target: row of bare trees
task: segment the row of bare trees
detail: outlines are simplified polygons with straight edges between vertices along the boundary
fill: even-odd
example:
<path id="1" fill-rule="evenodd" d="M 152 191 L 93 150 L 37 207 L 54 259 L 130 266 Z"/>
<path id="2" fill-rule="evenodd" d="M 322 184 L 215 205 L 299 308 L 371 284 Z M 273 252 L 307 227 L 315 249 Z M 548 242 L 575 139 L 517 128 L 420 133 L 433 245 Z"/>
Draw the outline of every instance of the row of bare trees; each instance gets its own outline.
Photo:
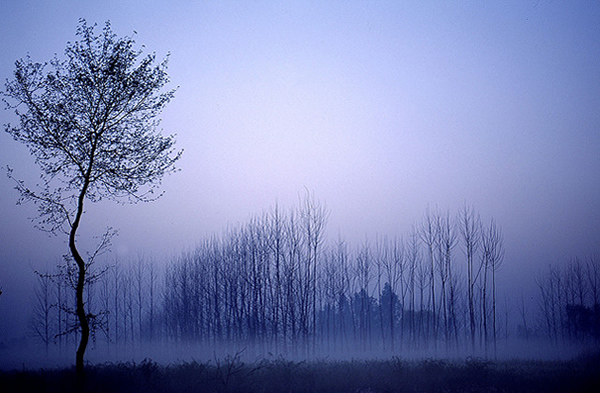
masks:
<path id="1" fill-rule="evenodd" d="M 501 232 L 494 220 L 484 226 L 474 209 L 464 206 L 455 217 L 446 212 L 428 210 L 406 237 L 379 237 L 354 248 L 341 239 L 326 242 L 325 236 L 328 210 L 317 200 L 308 194 L 295 209 L 284 211 L 277 206 L 243 224 L 201 242 L 197 247 L 174 258 L 160 271 L 155 263 L 141 257 L 127 265 L 115 263 L 96 269 L 86 292 L 86 302 L 96 329 L 94 343 L 129 345 L 160 340 L 235 347 L 252 346 L 278 352 L 314 353 L 317 349 L 336 350 L 390 350 L 440 348 L 450 349 L 468 344 L 474 349 L 491 347 L 497 341 L 496 294 L 496 274 L 502 262 L 504 247 Z M 66 294 L 70 287 L 67 273 L 40 274 L 31 327 L 35 336 L 46 345 L 60 343 L 74 316 Z"/>
<path id="2" fill-rule="evenodd" d="M 600 258 L 593 256 L 586 260 L 575 258 L 564 266 L 550 266 L 545 274 L 539 277 L 537 281 L 539 292 L 540 324 L 543 334 L 555 342 L 573 341 L 585 343 L 591 341 L 600 342 Z"/>
<path id="3" fill-rule="evenodd" d="M 192 252 L 184 253 L 169 265 L 165 277 L 164 305 L 167 335 L 176 340 L 188 340 L 237 345 L 242 343 L 268 345 L 276 349 L 299 345 L 306 350 L 315 345 L 313 338 L 318 334 L 318 314 L 322 298 L 321 273 L 324 255 L 324 234 L 327 212 L 323 205 L 308 195 L 297 210 L 284 214 L 277 206 L 268 213 L 253 219 L 247 224 L 228 231 L 220 238 L 215 237 L 204 242 Z"/>
<path id="4" fill-rule="evenodd" d="M 91 328 L 92 341 L 95 347 L 99 341 L 108 346 L 115 345 L 133 345 L 159 337 L 162 330 L 162 322 L 160 318 L 160 289 L 162 285 L 156 264 L 141 257 L 124 265 L 116 261 L 98 268 L 92 262 L 88 267 L 87 287 L 84 296 Z M 29 327 L 29 332 L 47 351 L 51 347 L 56 347 L 62 350 L 77 343 L 79 331 L 74 301 L 76 278 L 73 264 L 67 259 L 67 263 L 60 264 L 52 271 L 42 273 L 38 272 Z"/>
<path id="5" fill-rule="evenodd" d="M 469 341 L 473 348 L 486 347 L 497 342 L 496 274 L 502 262 L 504 249 L 501 233 L 494 220 L 485 227 L 473 208 L 464 207 L 455 218 L 448 213 L 427 211 L 421 223 L 413 229 L 406 239 L 381 237 L 353 249 L 340 239 L 325 245 L 323 234 L 328 212 L 314 199 L 307 198 L 298 208 L 284 213 L 277 207 L 241 226 L 204 242 L 193 251 L 183 254 L 168 266 L 165 285 L 165 305 L 167 334 L 170 338 L 222 344 L 260 344 L 276 350 L 313 350 L 317 347 L 338 350 L 355 348 L 372 349 L 428 348 L 442 343 L 450 349 Z"/>

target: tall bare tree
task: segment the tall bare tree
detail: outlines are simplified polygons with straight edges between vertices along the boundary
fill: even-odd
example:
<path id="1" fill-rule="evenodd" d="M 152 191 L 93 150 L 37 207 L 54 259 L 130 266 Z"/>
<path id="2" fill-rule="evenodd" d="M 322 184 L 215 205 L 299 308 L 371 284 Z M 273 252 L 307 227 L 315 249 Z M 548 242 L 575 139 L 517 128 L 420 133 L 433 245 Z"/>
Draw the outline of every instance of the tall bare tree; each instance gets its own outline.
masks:
<path id="1" fill-rule="evenodd" d="M 437 235 L 438 243 L 438 247 L 440 251 L 440 259 L 439 264 L 441 273 L 440 278 L 442 289 L 444 313 L 445 335 L 447 343 L 449 343 L 452 333 L 454 333 L 454 337 L 457 341 L 456 332 L 457 332 L 456 313 L 456 307 L 455 288 L 453 280 L 452 252 L 457 242 L 457 237 L 455 232 L 455 228 L 448 212 L 445 216 L 439 215 L 437 220 L 438 226 Z"/>
<path id="2" fill-rule="evenodd" d="M 469 319 L 470 337 L 472 350 L 475 346 L 476 329 L 475 312 L 475 303 L 474 299 L 475 291 L 475 272 L 474 267 L 475 255 L 480 243 L 480 231 L 481 227 L 479 217 L 475 215 L 474 208 L 465 206 L 459 211 L 458 218 L 458 226 L 461 237 L 462 244 L 467 260 L 467 295 Z"/>
<path id="3" fill-rule="evenodd" d="M 306 248 L 306 267 L 305 274 L 306 280 L 305 284 L 309 289 L 309 297 L 307 302 L 310 306 L 312 315 L 311 322 L 311 329 L 313 340 L 313 353 L 316 345 L 315 336 L 316 336 L 317 302 L 317 269 L 321 250 L 324 240 L 325 227 L 327 222 L 328 214 L 327 208 L 319 201 L 307 191 L 306 195 L 301 202 L 300 211 Z"/>
<path id="4" fill-rule="evenodd" d="M 404 280 L 405 258 L 404 244 L 401 239 L 395 237 L 391 241 L 384 237 L 382 241 L 378 241 L 376 245 L 376 262 L 379 269 L 383 269 L 386 281 L 389 286 L 391 296 L 387 298 L 389 301 L 386 312 L 387 319 L 384 324 L 383 311 L 383 307 L 380 307 L 382 338 L 384 338 L 384 325 L 389 326 L 390 345 L 392 352 L 395 348 L 396 311 L 399 307 L 403 307 L 406 295 L 406 288 Z M 404 318 L 402 318 L 400 332 L 400 343 L 402 343 L 402 336 L 404 329 Z M 381 273 L 378 273 L 378 282 L 379 298 L 382 299 L 382 293 L 380 287 L 380 279 Z M 399 302 L 396 295 L 400 292 L 401 300 L 401 304 L 395 304 Z"/>
<path id="5" fill-rule="evenodd" d="M 409 235 L 409 240 L 407 246 L 406 252 L 407 274 L 405 278 L 407 287 L 409 294 L 409 322 L 409 330 L 410 334 L 409 339 L 415 347 L 419 338 L 420 338 L 417 333 L 417 328 L 415 315 L 416 313 L 416 290 L 418 267 L 421 266 L 421 258 L 419 246 L 420 247 L 418 230 L 413 226 Z"/>
<path id="6" fill-rule="evenodd" d="M 428 334 L 431 327 L 435 346 L 437 337 L 437 322 L 436 303 L 435 280 L 435 263 L 434 248 L 436 244 L 437 235 L 436 230 L 436 215 L 431 212 L 428 208 L 423 218 L 419 234 L 420 234 L 421 240 L 426 247 L 429 259 L 429 278 L 430 290 L 429 294 L 431 302 L 432 322 L 427 324 Z"/>
<path id="7" fill-rule="evenodd" d="M 19 122 L 17 126 L 7 125 L 6 130 L 13 138 L 27 146 L 41 168 L 43 183 L 41 187 L 29 188 L 23 181 L 16 180 L 16 188 L 21 194 L 20 202 L 31 201 L 37 204 L 39 212 L 37 223 L 42 230 L 68 235 L 70 253 L 77 266 L 76 311 L 81 333 L 79 345 L 76 354 L 76 370 L 80 387 L 84 385 L 84 357 L 90 334 L 89 317 L 84 299 L 84 288 L 86 277 L 86 260 L 78 246 L 77 235 L 82 221 L 85 202 L 97 202 L 104 198 L 126 202 L 150 201 L 157 197 L 153 193 L 166 173 L 174 172 L 174 164 L 182 152 L 174 151 L 174 137 L 161 135 L 157 130 L 159 114 L 173 96 L 174 90 L 161 92 L 169 79 L 166 72 L 167 60 L 156 64 L 156 56 L 151 54 L 144 57 L 131 37 L 117 38 L 108 22 L 100 33 L 81 19 L 76 34 L 79 40 L 67 43 L 63 60 L 57 56 L 48 63 L 35 63 L 29 57 L 17 61 L 13 79 L 6 82 L 5 100 L 18 116 Z"/>
<path id="8" fill-rule="evenodd" d="M 503 261 L 504 255 L 503 237 L 500 229 L 492 218 L 489 228 L 482 230 L 482 244 L 484 265 L 484 269 L 488 270 L 491 272 L 492 288 L 492 334 L 494 349 L 494 354 L 496 354 L 497 348 L 497 334 L 496 311 L 496 272 L 500 267 Z M 486 325 L 487 317 L 485 310 L 484 313 L 484 326 L 487 346 L 487 323 Z M 486 301 L 484 293 L 483 306 L 486 311 Z M 487 284 L 484 281 L 484 292 Z M 486 274 L 484 274 L 484 280 L 487 281 Z"/>
<path id="9" fill-rule="evenodd" d="M 51 343 L 53 342 L 57 334 L 53 319 L 54 310 L 57 306 L 55 299 L 54 289 L 52 280 L 53 276 L 49 274 L 37 273 L 37 280 L 34 295 L 34 301 L 32 309 L 32 313 L 29 325 L 30 332 L 34 338 L 40 342 L 44 347 L 47 355 Z"/>

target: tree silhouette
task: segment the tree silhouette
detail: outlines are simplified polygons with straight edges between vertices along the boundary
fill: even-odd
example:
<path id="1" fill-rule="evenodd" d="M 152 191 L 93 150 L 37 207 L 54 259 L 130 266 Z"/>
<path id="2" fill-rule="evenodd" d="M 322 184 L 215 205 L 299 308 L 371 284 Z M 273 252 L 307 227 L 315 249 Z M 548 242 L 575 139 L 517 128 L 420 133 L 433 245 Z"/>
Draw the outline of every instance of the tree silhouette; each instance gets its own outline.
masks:
<path id="1" fill-rule="evenodd" d="M 175 171 L 174 164 L 182 153 L 174 150 L 174 136 L 162 136 L 158 130 L 160 112 L 173 96 L 174 90 L 160 92 L 169 80 L 166 70 L 167 59 L 157 64 L 155 54 L 142 56 L 142 51 L 134 48 L 135 42 L 131 37 L 118 38 L 107 21 L 102 32 L 98 33 L 82 19 L 77 30 L 78 41 L 67 43 L 63 60 L 56 56 L 48 63 L 35 63 L 28 57 L 17 61 L 13 79 L 6 82 L 5 100 L 10 108 L 14 109 L 19 121 L 17 126 L 6 125 L 6 131 L 16 140 L 27 146 L 41 168 L 42 184 L 32 189 L 16 178 L 16 188 L 21 194 L 18 203 L 33 201 L 38 207 L 37 227 L 55 234 L 62 233 L 68 236 L 70 253 L 77 266 L 76 310 L 81 336 L 76 355 L 76 369 L 78 381 L 84 381 L 84 356 L 90 333 L 89 315 L 83 298 L 87 264 L 77 245 L 77 234 L 84 212 L 84 203 L 105 199 L 133 203 L 153 200 L 160 196 L 153 194 L 164 174 Z M 11 168 L 8 175 L 14 179 Z"/>

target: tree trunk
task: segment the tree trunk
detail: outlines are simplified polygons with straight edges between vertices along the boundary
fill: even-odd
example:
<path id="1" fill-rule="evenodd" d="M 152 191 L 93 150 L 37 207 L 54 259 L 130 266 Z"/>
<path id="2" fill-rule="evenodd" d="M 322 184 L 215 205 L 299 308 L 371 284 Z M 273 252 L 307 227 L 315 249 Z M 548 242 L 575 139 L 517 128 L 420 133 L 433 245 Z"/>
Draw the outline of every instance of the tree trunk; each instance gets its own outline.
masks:
<path id="1" fill-rule="evenodd" d="M 71 226 L 69 237 L 69 248 L 78 268 L 78 273 L 76 289 L 76 314 L 80 324 L 81 330 L 81 336 L 79 345 L 76 354 L 76 374 L 77 386 L 80 391 L 84 390 L 85 381 L 84 356 L 89 339 L 90 329 L 84 306 L 85 306 L 83 298 L 86 270 L 85 262 L 76 247 L 76 234 L 83 212 L 83 205 L 89 182 L 89 177 L 87 177 L 83 185 L 82 190 L 79 196 L 76 216 Z"/>
<path id="2" fill-rule="evenodd" d="M 76 373 L 78 384 L 79 386 L 83 386 L 85 380 L 84 361 L 84 356 L 88 343 L 90 330 L 84 307 L 83 294 L 85 278 L 85 264 L 83 260 L 79 255 L 74 245 L 71 249 L 73 255 L 77 262 L 78 268 L 78 276 L 76 290 L 76 312 L 81 328 L 81 339 L 76 354 Z"/>

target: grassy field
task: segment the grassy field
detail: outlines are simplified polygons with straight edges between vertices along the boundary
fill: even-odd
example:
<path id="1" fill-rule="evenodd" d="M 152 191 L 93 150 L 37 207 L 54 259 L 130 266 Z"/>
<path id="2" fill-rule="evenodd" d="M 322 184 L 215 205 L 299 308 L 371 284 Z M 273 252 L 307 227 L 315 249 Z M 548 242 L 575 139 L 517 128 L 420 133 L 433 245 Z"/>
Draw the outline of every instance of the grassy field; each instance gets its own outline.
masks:
<path id="1" fill-rule="evenodd" d="M 405 361 L 399 358 L 384 360 L 369 360 L 296 362 L 283 359 L 245 363 L 235 356 L 209 362 L 185 362 L 164 366 L 148 360 L 138 363 L 112 363 L 89 366 L 87 370 L 87 391 L 116 393 L 123 392 L 600 392 L 600 354 L 579 357 L 569 361 L 545 361 L 523 360 L 492 362 L 480 359 L 467 359 L 463 361 L 428 360 L 414 361 Z M 73 392 L 74 369 L 41 369 L 0 372 L 0 392 Z"/>

